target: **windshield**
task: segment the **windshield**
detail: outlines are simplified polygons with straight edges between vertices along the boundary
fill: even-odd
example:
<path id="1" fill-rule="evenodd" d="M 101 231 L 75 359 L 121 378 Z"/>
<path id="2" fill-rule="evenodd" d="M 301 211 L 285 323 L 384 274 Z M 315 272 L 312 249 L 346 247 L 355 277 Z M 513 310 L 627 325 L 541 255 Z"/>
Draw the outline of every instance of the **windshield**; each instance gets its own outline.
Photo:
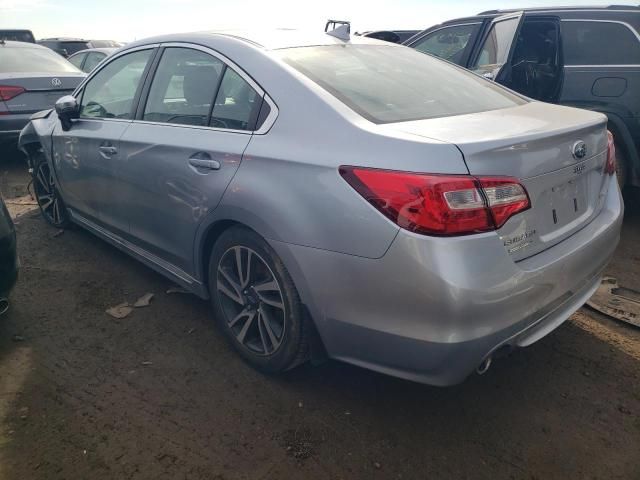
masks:
<path id="1" fill-rule="evenodd" d="M 80 72 L 76 67 L 56 53 L 46 48 L 13 48 L 5 46 L 0 48 L 0 73 L 78 73 Z"/>
<path id="2" fill-rule="evenodd" d="M 284 61 L 325 89 L 363 117 L 375 123 L 391 123 L 473 113 L 506 108 L 524 104 L 526 101 L 505 89 L 461 68 L 406 47 L 374 45 L 347 45 L 339 45 L 293 48 L 280 50 L 279 54 Z"/>

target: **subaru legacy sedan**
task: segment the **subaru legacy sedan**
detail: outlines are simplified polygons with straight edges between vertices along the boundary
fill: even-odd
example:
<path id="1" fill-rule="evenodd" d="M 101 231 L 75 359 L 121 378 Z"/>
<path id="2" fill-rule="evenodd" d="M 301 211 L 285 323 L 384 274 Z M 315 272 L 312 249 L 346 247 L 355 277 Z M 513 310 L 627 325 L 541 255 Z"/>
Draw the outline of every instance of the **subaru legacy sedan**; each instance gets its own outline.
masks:
<path id="1" fill-rule="evenodd" d="M 531 101 L 452 64 L 404 47 L 366 38 L 280 31 L 267 34 L 203 33 L 164 36 L 135 42 L 106 60 L 71 95 L 58 100 L 55 111 L 39 112 L 22 132 L 20 142 L 34 172 L 34 187 L 44 219 L 59 228 L 75 222 L 212 304 L 214 317 L 233 347 L 248 363 L 265 372 L 280 372 L 322 355 L 407 379 L 439 385 L 457 384 L 476 370 L 485 371 L 494 356 L 512 348 L 528 346 L 559 326 L 592 295 L 618 243 L 623 207 L 615 176 L 614 148 L 602 114 Z"/>

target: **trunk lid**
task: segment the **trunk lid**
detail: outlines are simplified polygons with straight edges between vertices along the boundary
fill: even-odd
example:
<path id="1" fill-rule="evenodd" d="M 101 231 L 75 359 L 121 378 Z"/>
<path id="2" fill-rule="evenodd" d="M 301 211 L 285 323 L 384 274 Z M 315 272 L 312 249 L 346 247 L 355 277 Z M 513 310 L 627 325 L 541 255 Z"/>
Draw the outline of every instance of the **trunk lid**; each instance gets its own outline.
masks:
<path id="1" fill-rule="evenodd" d="M 76 74 L 63 73 L 55 75 L 47 74 L 38 74 L 31 73 L 27 74 L 3 74 L 0 78 L 0 85 L 23 87 L 26 91 L 10 99 L 3 102 L 10 113 L 16 113 L 25 114 L 34 113 L 54 106 L 55 102 L 62 96 L 71 94 L 84 78 L 84 75 Z"/>
<path id="2" fill-rule="evenodd" d="M 606 116 L 588 111 L 533 102 L 528 104 L 512 108 L 459 116 L 393 124 L 386 127 L 455 144 L 463 155 L 470 174 L 475 175 L 511 176 L 519 179 L 528 191 L 532 208 L 513 217 L 498 231 L 507 251 L 516 262 L 553 246 L 587 225 L 599 212 L 602 207 L 608 183 L 604 171 L 607 153 Z M 579 145 L 586 148 L 585 156 L 581 156 Z"/>

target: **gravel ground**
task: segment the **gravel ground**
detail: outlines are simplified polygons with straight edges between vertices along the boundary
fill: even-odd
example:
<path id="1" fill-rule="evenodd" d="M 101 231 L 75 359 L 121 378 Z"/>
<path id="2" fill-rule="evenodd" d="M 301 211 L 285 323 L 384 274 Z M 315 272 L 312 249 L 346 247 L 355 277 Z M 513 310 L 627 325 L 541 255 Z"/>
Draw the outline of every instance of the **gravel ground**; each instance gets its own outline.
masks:
<path id="1" fill-rule="evenodd" d="M 9 314 L 0 320 L 0 479 L 421 479 L 429 478 L 482 479 L 640 479 L 640 331 L 585 309 L 540 342 L 496 362 L 486 376 L 473 376 L 460 386 L 442 389 L 401 381 L 336 362 L 300 368 L 281 377 L 267 377 L 254 372 L 233 353 L 211 321 L 208 304 L 190 295 L 165 293 L 171 283 L 83 230 L 71 229 L 59 235 L 33 212 L 20 215 L 17 224 L 22 269 Z M 625 286 L 640 290 L 640 208 L 628 208 L 622 242 L 608 271 Z M 19 159 L 0 165 L 0 188 L 8 198 L 24 196 L 27 179 Z M 150 306 L 134 310 L 126 319 L 117 320 L 105 315 L 105 310 L 124 301 L 132 302 L 149 291 L 156 294 Z M 627 201 L 640 206 L 640 194 L 633 191 Z"/>

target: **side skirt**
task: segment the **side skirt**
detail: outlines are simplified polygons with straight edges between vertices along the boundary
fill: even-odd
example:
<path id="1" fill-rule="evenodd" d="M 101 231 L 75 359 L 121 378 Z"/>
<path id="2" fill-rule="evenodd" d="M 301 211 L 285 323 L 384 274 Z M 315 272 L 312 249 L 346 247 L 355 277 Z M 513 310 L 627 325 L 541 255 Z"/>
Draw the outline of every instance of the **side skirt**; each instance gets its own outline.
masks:
<path id="1" fill-rule="evenodd" d="M 176 283 L 190 292 L 203 299 L 209 299 L 209 294 L 205 285 L 194 278 L 174 265 L 169 263 L 141 248 L 86 219 L 73 210 L 68 209 L 73 222 L 81 226 L 95 235 L 128 254 L 152 269 Z"/>

